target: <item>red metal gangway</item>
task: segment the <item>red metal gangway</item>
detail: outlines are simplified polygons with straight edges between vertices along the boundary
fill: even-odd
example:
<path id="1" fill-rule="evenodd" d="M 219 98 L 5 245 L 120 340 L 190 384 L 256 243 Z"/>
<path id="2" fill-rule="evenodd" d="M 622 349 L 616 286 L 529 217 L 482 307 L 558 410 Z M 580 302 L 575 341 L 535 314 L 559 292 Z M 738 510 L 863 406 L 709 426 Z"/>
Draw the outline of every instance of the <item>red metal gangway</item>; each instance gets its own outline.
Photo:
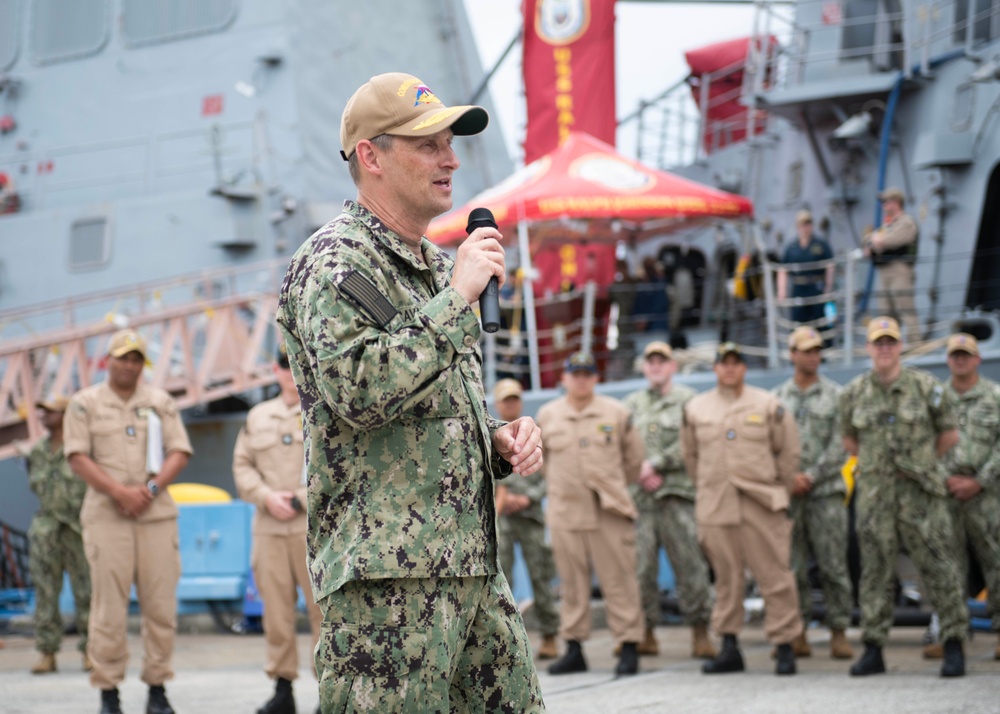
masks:
<path id="1" fill-rule="evenodd" d="M 43 434 L 35 402 L 53 395 L 68 395 L 103 378 L 107 342 L 111 334 L 126 325 L 144 335 L 149 342 L 152 365 L 146 372 L 151 384 L 171 392 L 181 409 L 207 403 L 275 382 L 271 366 L 276 340 L 274 318 L 278 290 L 287 262 L 287 258 L 235 268 L 217 269 L 0 312 L 0 460 L 15 455 L 15 443 L 22 440 L 33 441 Z"/>

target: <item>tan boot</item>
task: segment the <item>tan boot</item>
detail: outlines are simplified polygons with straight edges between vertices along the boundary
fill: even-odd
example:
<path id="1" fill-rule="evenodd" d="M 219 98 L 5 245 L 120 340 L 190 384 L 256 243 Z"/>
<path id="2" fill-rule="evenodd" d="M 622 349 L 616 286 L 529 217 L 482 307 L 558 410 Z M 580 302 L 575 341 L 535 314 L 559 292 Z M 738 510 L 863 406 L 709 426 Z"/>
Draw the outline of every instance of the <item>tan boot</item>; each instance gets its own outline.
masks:
<path id="1" fill-rule="evenodd" d="M 41 653 L 39 659 L 31 669 L 32 674 L 42 674 L 57 672 L 56 658 L 54 653 Z"/>
<path id="2" fill-rule="evenodd" d="M 925 645 L 923 649 L 922 655 L 924 659 L 943 659 L 944 654 L 943 649 L 943 644 L 939 642 L 936 642 Z"/>
<path id="3" fill-rule="evenodd" d="M 637 651 L 638 654 L 644 656 L 655 656 L 659 654 L 659 650 L 658 643 L 653 634 L 652 630 L 646 630 L 643 641 L 638 644 Z"/>
<path id="4" fill-rule="evenodd" d="M 712 644 L 708 634 L 708 629 L 706 623 L 696 623 L 692 628 L 692 643 L 691 658 L 714 660 L 718 653 Z"/>
<path id="5" fill-rule="evenodd" d="M 835 629 L 831 628 L 830 653 L 831 658 L 836 659 L 851 659 L 853 656 L 853 651 L 847 639 L 843 629 Z"/>
<path id="6" fill-rule="evenodd" d="M 556 639 L 555 635 L 544 635 L 543 638 L 542 644 L 537 654 L 538 658 L 543 660 L 548 659 L 553 659 L 557 658 L 558 654 Z"/>
<path id="7" fill-rule="evenodd" d="M 811 657 L 811 648 L 809 644 L 804 631 L 791 642 L 793 652 L 796 658 L 804 658 Z M 771 659 L 777 659 L 777 647 L 772 649 L 771 655 Z"/>
<path id="8" fill-rule="evenodd" d="M 82 667 L 83 671 L 88 672 L 93 671 L 93 665 L 89 657 L 85 651 L 82 655 Z"/>

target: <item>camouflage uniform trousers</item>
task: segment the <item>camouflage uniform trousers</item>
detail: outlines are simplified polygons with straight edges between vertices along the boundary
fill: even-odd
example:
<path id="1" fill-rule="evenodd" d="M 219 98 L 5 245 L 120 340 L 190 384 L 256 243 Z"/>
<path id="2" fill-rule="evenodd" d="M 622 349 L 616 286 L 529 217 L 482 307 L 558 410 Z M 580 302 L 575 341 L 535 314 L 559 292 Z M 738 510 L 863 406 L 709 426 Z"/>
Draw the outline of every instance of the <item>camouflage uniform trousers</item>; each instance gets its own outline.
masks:
<path id="1" fill-rule="evenodd" d="M 543 524 L 529 518 L 522 518 L 515 515 L 498 517 L 498 550 L 502 569 L 507 576 L 513 574 L 514 558 L 514 544 L 519 542 L 532 585 L 535 611 L 537 615 L 541 634 L 554 636 L 558 634 L 560 621 L 551 583 L 555 575 L 555 568 L 551 549 L 545 538 L 545 528 Z"/>
<path id="2" fill-rule="evenodd" d="M 984 490 L 976 496 L 964 502 L 950 497 L 948 502 L 953 519 L 955 543 L 953 552 L 966 555 L 961 558 L 960 565 L 963 584 L 967 582 L 968 561 L 967 544 L 971 546 L 980 565 L 985 579 L 988 595 L 988 609 L 991 615 L 992 630 L 1000 631 L 1000 495 L 991 490 Z"/>
<path id="3" fill-rule="evenodd" d="M 862 639 L 878 646 L 886 646 L 893 618 L 894 577 L 897 557 L 902 545 L 918 569 L 932 605 L 939 614 L 942 640 L 965 638 L 968 627 L 968 612 L 959 580 L 959 563 L 954 551 L 954 535 L 946 497 L 927 494 L 915 480 L 903 477 L 861 474 L 856 490 L 857 526 L 861 560 L 860 599 Z"/>
<path id="4" fill-rule="evenodd" d="M 387 579 L 349 582 L 319 602 L 324 619 L 316 656 L 322 714 L 349 712 L 502 712 L 510 714 L 545 711 L 527 634 L 503 573 L 490 576 L 461 578 Z"/>
<path id="5" fill-rule="evenodd" d="M 75 624 L 80 637 L 78 644 L 79 651 L 86 652 L 91 592 L 91 585 L 89 567 L 85 556 L 81 534 L 63 523 L 51 518 L 35 518 L 29 530 L 30 570 L 35 589 L 35 631 L 36 649 L 43 653 L 55 653 L 59 651 L 63 632 L 63 623 L 59 608 L 59 598 L 63 583 L 63 573 L 68 571 L 75 604 Z"/>
<path id="6" fill-rule="evenodd" d="M 803 622 L 808 624 L 811 613 L 811 601 L 808 577 L 808 557 L 811 552 L 819 569 L 826 613 L 826 625 L 832 629 L 845 629 L 850 626 L 851 612 L 851 585 L 847 564 L 848 530 L 848 516 L 843 494 L 835 493 L 827 496 L 794 498 L 789 509 L 794 522 L 791 546 L 791 566 L 795 573 Z"/>
<path id="7" fill-rule="evenodd" d="M 637 522 L 637 569 L 646 630 L 650 631 L 661 622 L 659 591 L 657 585 L 660 546 L 664 548 L 676 578 L 679 606 L 687 625 L 710 622 L 713 604 L 707 563 L 698 542 L 693 503 L 681 497 L 668 496 L 656 500 L 657 510 L 641 510 Z"/>

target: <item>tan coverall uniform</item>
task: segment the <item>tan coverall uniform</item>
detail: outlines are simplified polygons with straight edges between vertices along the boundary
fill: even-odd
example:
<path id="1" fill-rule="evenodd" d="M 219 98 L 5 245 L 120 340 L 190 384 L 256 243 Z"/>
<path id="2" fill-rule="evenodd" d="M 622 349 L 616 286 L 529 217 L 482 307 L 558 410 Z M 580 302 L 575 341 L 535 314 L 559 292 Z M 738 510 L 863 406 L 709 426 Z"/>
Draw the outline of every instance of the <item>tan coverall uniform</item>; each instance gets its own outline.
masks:
<path id="1" fill-rule="evenodd" d="M 307 515 L 305 511 L 307 490 L 303 482 L 304 449 L 300 406 L 298 402 L 289 408 L 279 396 L 256 406 L 248 412 L 246 425 L 237 438 L 233 461 L 234 479 L 240 498 L 256 506 L 251 563 L 258 590 L 264 602 L 263 623 L 267 653 L 265 670 L 269 677 L 293 680 L 298 677 L 298 655 L 296 641 L 296 622 L 297 586 L 302 589 L 310 622 L 313 650 L 317 643 L 323 616 L 314 601 L 308 573 L 306 550 Z M 304 509 L 290 520 L 282 521 L 271 515 L 265 507 L 266 497 L 274 491 L 293 491 Z"/>
<path id="2" fill-rule="evenodd" d="M 914 219 L 907 213 L 902 213 L 894 220 L 879 229 L 883 236 L 883 246 L 879 252 L 873 252 L 873 260 L 878 270 L 881 291 L 878 306 L 879 315 L 892 315 L 906 326 L 905 338 L 909 341 L 917 341 L 920 337 L 919 324 L 914 298 L 916 245 L 919 233 L 918 227 Z"/>
<path id="3" fill-rule="evenodd" d="M 617 642 L 641 642 L 644 634 L 640 594 L 636 571 L 635 522 L 638 514 L 627 487 L 637 481 L 645 451 L 641 435 L 633 426 L 628 408 L 614 399 L 597 394 L 588 406 L 579 412 L 563 397 L 542 406 L 536 420 L 542 430 L 548 498 L 547 519 L 551 534 L 553 554 L 561 584 L 561 637 L 566 640 L 586 641 L 591 631 L 590 602 L 592 568 L 596 573 L 606 605 L 609 626 Z"/>
<path id="4" fill-rule="evenodd" d="M 765 633 L 773 644 L 789 643 L 802 632 L 795 579 L 790 567 L 790 536 L 793 523 L 787 512 L 800 453 L 796 421 L 786 413 L 777 398 L 765 391 L 745 384 L 739 397 L 727 390 L 714 389 L 694 397 L 686 406 L 681 440 L 687 469 L 696 487 L 695 513 L 700 540 L 715 573 L 716 599 L 711 626 L 716 633 L 739 635 L 744 623 L 745 567 L 749 566 L 765 599 Z"/>
<path id="5" fill-rule="evenodd" d="M 88 486 L 81 511 L 84 547 L 92 578 L 88 655 L 93 665 L 90 684 L 101 689 L 115 688 L 125 677 L 128 654 L 126 641 L 130 588 L 134 581 L 141 611 L 141 629 L 144 651 L 141 680 L 149 685 L 160 685 L 173 677 L 172 660 L 177 619 L 176 590 L 181 571 L 176 505 L 165 488 L 141 516 L 134 518 L 122 515 L 112 497 Z M 162 422 L 163 456 L 175 451 L 192 454 L 191 445 L 173 400 L 165 391 L 140 384 L 128 402 L 123 402 L 105 382 L 79 391 L 72 399 L 64 417 L 64 451 L 68 459 L 75 452 L 87 455 L 110 477 L 121 484 L 138 485 L 147 483 L 147 414 L 152 409 Z"/>

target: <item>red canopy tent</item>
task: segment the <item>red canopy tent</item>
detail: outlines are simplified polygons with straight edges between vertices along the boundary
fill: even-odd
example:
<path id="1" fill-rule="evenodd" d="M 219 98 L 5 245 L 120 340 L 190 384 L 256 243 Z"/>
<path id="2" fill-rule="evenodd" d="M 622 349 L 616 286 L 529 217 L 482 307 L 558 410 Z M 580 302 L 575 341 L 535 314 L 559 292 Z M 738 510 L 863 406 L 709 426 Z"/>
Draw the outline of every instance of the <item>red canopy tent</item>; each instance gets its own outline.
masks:
<path id="1" fill-rule="evenodd" d="M 516 172 L 498 185 L 479 194 L 465 205 L 434 220 L 428 229 L 427 238 L 440 245 L 455 245 L 465 238 L 468 215 L 474 207 L 487 207 L 492 211 L 501 230 L 512 228 L 524 221 L 533 225 L 531 241 L 536 246 L 550 238 L 566 237 L 613 241 L 622 238 L 622 231 L 632 234 L 641 229 L 663 232 L 690 225 L 699 219 L 734 218 L 753 215 L 752 203 L 744 197 L 724 192 L 666 172 L 653 169 L 617 153 L 613 147 L 586 134 L 575 132 L 556 149 Z M 580 219 L 591 219 L 581 226 Z"/>
<path id="2" fill-rule="evenodd" d="M 625 238 L 644 238 L 720 218 L 738 218 L 753 215 L 752 203 L 744 197 L 724 192 L 669 173 L 653 169 L 617 153 L 613 147 L 587 134 L 574 132 L 557 148 L 518 171 L 496 186 L 479 194 L 465 205 L 432 221 L 426 236 L 439 245 L 454 245 L 465 239 L 469 212 L 478 206 L 491 209 L 501 231 L 507 233 L 517 227 L 520 263 L 525 272 L 524 301 L 528 332 L 536 338 L 529 340 L 532 386 L 539 386 L 538 350 L 530 256 L 541 246 L 565 241 L 612 242 Z"/>

